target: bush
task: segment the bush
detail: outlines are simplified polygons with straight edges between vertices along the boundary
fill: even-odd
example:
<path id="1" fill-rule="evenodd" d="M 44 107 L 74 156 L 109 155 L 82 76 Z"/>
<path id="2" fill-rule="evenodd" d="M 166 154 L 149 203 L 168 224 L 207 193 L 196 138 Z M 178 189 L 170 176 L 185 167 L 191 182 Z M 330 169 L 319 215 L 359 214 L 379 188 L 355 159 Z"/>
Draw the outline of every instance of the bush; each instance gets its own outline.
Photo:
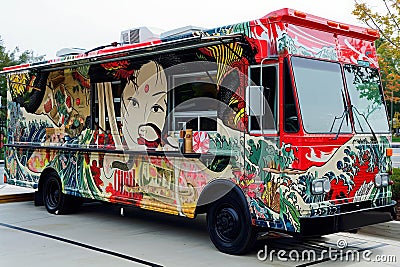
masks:
<path id="1" fill-rule="evenodd" d="M 394 182 L 394 185 L 392 186 L 393 198 L 393 199 L 398 200 L 400 199 L 400 168 L 393 168 L 393 176 L 392 174 L 391 178 Z"/>
<path id="2" fill-rule="evenodd" d="M 392 137 L 392 142 L 400 142 L 400 136 L 394 135 Z"/>

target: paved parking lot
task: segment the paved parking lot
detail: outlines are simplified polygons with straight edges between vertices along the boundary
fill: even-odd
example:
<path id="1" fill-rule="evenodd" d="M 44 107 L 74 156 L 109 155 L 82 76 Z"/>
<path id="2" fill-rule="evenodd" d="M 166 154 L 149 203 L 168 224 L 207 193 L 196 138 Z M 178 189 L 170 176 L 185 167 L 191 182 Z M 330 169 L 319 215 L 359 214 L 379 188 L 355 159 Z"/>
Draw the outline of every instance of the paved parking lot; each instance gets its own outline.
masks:
<path id="1" fill-rule="evenodd" d="M 0 185 L 4 184 L 4 177 L 3 179 L 4 175 L 4 164 L 0 163 Z"/>
<path id="2" fill-rule="evenodd" d="M 271 234 L 258 241 L 255 249 L 250 254 L 243 256 L 230 256 L 217 251 L 208 238 L 204 215 L 192 220 L 144 211 L 132 208 L 126 209 L 124 218 L 120 214 L 120 209 L 116 206 L 93 203 L 85 204 L 79 214 L 58 216 L 48 214 L 44 207 L 34 207 L 31 202 L 0 204 L 0 266 L 58 266 L 130 266 L 134 265 L 143 266 L 311 266 L 376 266 L 376 256 L 392 256 L 389 262 L 380 262 L 378 266 L 400 266 L 400 236 L 395 237 L 390 240 L 363 234 L 342 233 L 312 240 L 301 241 L 288 237 Z M 346 248 L 359 254 L 365 251 L 371 251 L 369 262 L 361 257 L 358 261 L 330 257 L 325 251 L 337 249 L 338 241 L 347 244 Z M 297 251 L 298 255 L 305 251 L 314 251 L 318 254 L 309 260 L 301 262 L 291 260 Z M 283 250 L 286 255 L 277 255 L 278 250 Z"/>
<path id="3" fill-rule="evenodd" d="M 393 167 L 398 168 L 400 167 L 400 144 L 396 143 L 393 148 L 393 155 L 392 157 Z"/>

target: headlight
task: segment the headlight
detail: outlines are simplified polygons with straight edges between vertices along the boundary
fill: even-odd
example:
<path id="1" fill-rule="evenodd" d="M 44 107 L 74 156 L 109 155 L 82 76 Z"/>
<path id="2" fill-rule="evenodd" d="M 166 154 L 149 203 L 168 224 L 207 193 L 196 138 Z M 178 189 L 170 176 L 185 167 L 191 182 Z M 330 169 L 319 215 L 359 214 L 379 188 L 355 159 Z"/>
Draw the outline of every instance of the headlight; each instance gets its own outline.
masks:
<path id="1" fill-rule="evenodd" d="M 389 185 L 389 175 L 385 173 L 378 173 L 375 177 L 375 183 L 376 187 L 385 187 Z"/>
<path id="2" fill-rule="evenodd" d="M 312 181 L 312 193 L 314 194 L 318 194 L 327 193 L 330 191 L 331 187 L 331 185 L 329 179 L 321 178 L 323 179 L 316 179 Z"/>

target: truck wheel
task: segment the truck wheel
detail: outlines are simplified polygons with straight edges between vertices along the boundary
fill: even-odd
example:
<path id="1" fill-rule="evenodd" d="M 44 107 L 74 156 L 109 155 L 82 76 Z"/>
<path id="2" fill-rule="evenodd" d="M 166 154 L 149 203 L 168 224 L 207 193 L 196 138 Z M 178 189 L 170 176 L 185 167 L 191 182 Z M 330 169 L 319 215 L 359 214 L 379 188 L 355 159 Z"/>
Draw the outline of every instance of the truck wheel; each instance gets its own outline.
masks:
<path id="1" fill-rule="evenodd" d="M 249 251 L 253 246 L 257 237 L 257 231 L 251 224 L 251 219 L 249 210 L 235 193 L 229 193 L 212 204 L 207 214 L 207 226 L 210 236 L 210 238 L 216 248 L 222 252 L 235 255 L 243 254 Z"/>
<path id="2" fill-rule="evenodd" d="M 51 173 L 45 182 L 43 194 L 43 201 L 46 208 L 49 213 L 54 214 L 63 214 L 70 213 L 76 211 L 79 206 L 79 199 L 75 199 L 75 197 L 69 195 L 65 195 L 62 191 L 62 187 L 61 182 L 57 175 Z"/>

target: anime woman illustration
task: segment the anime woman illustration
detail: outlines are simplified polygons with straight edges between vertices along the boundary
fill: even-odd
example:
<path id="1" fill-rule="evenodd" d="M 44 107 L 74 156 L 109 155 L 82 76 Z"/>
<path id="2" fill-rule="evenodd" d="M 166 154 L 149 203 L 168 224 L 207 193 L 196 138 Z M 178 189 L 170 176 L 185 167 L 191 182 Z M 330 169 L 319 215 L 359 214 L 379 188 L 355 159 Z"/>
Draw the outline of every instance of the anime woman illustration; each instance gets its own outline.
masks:
<path id="1" fill-rule="evenodd" d="M 142 66 L 139 70 L 135 71 L 134 75 L 129 78 L 123 92 L 121 99 L 121 118 L 123 126 L 122 131 L 125 143 L 128 149 L 139 150 L 143 150 L 147 148 L 157 148 L 161 142 L 161 132 L 164 126 L 165 122 L 167 107 L 167 79 L 162 67 L 152 60 Z"/>
<path id="2" fill-rule="evenodd" d="M 106 101 L 103 110 L 107 109 L 111 130 L 116 146 L 120 143 L 123 150 L 144 151 L 148 149 L 155 149 L 161 145 L 161 134 L 165 124 L 167 108 L 167 79 L 162 66 L 158 63 L 154 61 L 149 61 L 141 65 L 132 66 L 120 65 L 125 68 L 118 70 L 114 65 L 113 76 L 122 78 L 121 110 L 120 110 L 122 126 L 120 130 L 122 136 L 114 133 L 117 132 L 116 127 L 115 115 L 110 115 L 114 110 L 111 97 L 107 97 L 107 90 L 111 90 L 110 83 L 106 83 L 98 88 L 103 89 Z M 105 177 L 110 178 L 116 170 L 127 171 L 134 166 L 133 154 L 105 154 L 103 159 L 98 159 L 101 164 Z M 110 68 L 110 66 L 102 66 L 106 68 Z M 133 184 L 128 186 L 134 186 Z"/>
<path id="3" fill-rule="evenodd" d="M 167 108 L 167 79 L 161 64 L 153 60 L 137 62 L 131 61 L 123 61 L 107 63 L 91 67 L 90 71 L 92 84 L 93 82 L 96 88 L 95 93 L 98 109 L 96 120 L 96 127 L 100 136 L 109 131 L 117 149 L 144 151 L 147 149 L 156 149 L 161 143 L 161 133 L 165 123 Z M 106 145 L 103 140 L 99 141 L 95 140 L 96 144 L 101 146 Z M 115 81 L 119 84 L 118 89 L 112 85 Z M 117 97 L 121 101 L 114 102 Z M 117 103 L 120 102 L 120 108 Z"/>

